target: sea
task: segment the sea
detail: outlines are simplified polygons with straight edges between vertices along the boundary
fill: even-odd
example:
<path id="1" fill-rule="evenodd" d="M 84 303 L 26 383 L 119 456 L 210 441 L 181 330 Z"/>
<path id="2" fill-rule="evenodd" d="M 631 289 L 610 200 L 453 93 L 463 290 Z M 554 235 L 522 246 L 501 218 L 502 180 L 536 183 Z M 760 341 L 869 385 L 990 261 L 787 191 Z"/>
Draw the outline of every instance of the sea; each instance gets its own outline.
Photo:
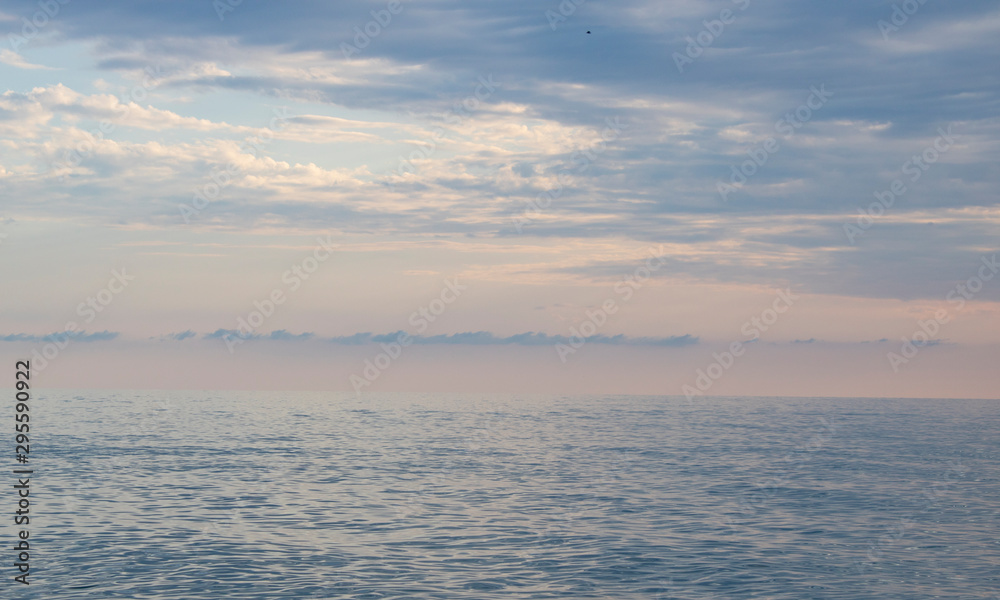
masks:
<path id="1" fill-rule="evenodd" d="M 17 584 L 14 476 L 8 468 L 1 493 L 3 598 L 76 599 L 576 599 L 1000 599 L 1000 402 L 984 400 L 729 397 L 688 400 L 682 397 L 434 394 L 345 394 L 310 392 L 72 391 L 37 391 L 31 407 L 30 585 Z"/>

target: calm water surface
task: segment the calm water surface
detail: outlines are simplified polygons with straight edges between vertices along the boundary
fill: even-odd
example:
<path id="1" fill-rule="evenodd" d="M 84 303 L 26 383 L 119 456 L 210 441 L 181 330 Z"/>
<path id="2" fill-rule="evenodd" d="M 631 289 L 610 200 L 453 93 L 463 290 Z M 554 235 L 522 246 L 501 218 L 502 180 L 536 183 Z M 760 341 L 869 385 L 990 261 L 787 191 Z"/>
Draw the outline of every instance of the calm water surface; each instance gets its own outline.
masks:
<path id="1" fill-rule="evenodd" d="M 32 586 L 11 585 L 10 550 L 4 551 L 4 597 L 48 599 L 399 598 L 806 599 L 1000 598 L 1000 402 L 838 399 L 705 399 L 691 406 L 683 398 L 412 395 L 352 396 L 320 393 L 42 392 L 33 409 Z M 5 517 L 4 540 L 12 540 L 15 529 Z"/>

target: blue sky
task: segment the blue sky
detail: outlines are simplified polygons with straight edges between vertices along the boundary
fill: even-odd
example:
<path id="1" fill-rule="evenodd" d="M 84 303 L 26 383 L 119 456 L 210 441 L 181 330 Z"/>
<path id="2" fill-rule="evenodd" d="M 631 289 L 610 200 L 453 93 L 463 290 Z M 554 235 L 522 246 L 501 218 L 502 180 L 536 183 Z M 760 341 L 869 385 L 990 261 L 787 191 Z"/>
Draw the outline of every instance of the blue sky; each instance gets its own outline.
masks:
<path id="1" fill-rule="evenodd" d="M 753 0 L 680 2 L 295 2 L 0 2 L 0 161 L 0 267 L 7 285 L 0 306 L 0 354 L 29 357 L 72 321 L 84 332 L 46 361 L 42 374 L 52 386 L 358 389 L 430 390 L 754 394 L 996 397 L 1000 284 L 991 277 L 998 229 L 998 80 L 1000 9 L 992 2 L 802 2 Z M 781 289 L 797 298 L 753 339 L 742 325 L 772 309 Z M 416 341 L 399 352 L 381 347 L 401 331 Z M 718 362 L 724 374 L 698 389 L 699 372 Z M 371 379 L 362 371 L 383 352 L 390 362 Z M 723 353 L 735 342 L 749 342 L 730 368 Z M 132 278 L 107 289 L 123 268 Z M 238 330 L 257 310 L 261 324 Z"/>

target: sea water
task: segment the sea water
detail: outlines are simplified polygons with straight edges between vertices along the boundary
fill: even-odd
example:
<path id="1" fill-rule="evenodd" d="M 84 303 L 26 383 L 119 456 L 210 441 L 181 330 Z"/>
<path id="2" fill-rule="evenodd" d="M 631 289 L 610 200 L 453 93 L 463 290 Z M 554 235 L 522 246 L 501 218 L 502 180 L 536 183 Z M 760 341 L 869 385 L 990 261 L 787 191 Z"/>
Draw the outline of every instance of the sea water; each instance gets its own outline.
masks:
<path id="1" fill-rule="evenodd" d="M 584 397 L 405 394 L 364 395 L 309 393 L 38 391 L 31 411 L 31 585 L 12 583 L 16 526 L 4 517 L 4 598 L 72 599 L 379 598 L 824 599 L 998 598 L 1000 587 L 1000 402 L 971 400 L 712 398 L 601 396 Z M 9 469 L 0 506 L 14 507 Z"/>

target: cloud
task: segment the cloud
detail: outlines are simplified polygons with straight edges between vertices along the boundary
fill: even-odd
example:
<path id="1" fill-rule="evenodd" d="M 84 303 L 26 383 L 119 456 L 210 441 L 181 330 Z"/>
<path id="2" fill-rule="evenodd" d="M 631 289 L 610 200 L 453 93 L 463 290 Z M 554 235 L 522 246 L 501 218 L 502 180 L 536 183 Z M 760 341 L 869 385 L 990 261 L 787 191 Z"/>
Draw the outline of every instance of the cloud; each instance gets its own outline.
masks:
<path id="1" fill-rule="evenodd" d="M 38 65 L 29 63 L 20 55 L 13 51 L 8 49 L 0 49 L 0 63 L 6 64 L 17 68 L 33 70 L 56 70 L 56 69 L 42 65 Z"/>
<path id="2" fill-rule="evenodd" d="M 254 333 L 246 333 L 233 329 L 222 329 L 220 328 L 213 332 L 203 335 L 203 339 L 209 340 L 220 339 L 225 339 L 227 336 L 231 338 L 238 338 L 246 340 L 255 340 L 264 337 L 260 334 Z"/>
<path id="3" fill-rule="evenodd" d="M 313 338 L 315 334 L 307 332 L 298 334 L 293 334 L 285 330 L 276 330 L 266 334 L 254 332 L 245 332 L 234 329 L 217 329 L 216 331 L 203 335 L 203 339 L 209 339 L 209 340 L 230 338 L 234 339 L 253 340 L 292 341 L 304 341 Z"/>
<path id="4" fill-rule="evenodd" d="M 371 17 L 369 9 L 307 0 L 279 9 L 265 3 L 243 2 L 222 19 L 202 0 L 154 4 L 110 0 L 99 5 L 82 3 L 46 25 L 56 41 L 88 48 L 95 68 L 135 81 L 147 67 L 162 67 L 162 75 L 143 102 L 50 83 L 0 96 L 0 128 L 11 162 L 0 169 L 8 209 L 27 218 L 62 216 L 109 224 L 165 229 L 179 224 L 178 207 L 231 164 L 237 172 L 196 223 L 200 228 L 296 233 L 304 224 L 358 234 L 501 241 L 512 246 L 593 240 L 671 243 L 669 266 L 655 275 L 721 283 L 786 285 L 817 294 L 939 300 L 995 241 L 1000 126 L 995 117 L 1000 95 L 993 76 L 1000 49 L 993 41 L 1000 24 L 995 2 L 929 3 L 885 41 L 875 24 L 892 13 L 884 3 L 753 2 L 683 74 L 670 59 L 719 12 L 704 3 L 625 0 L 612 6 L 589 1 L 553 30 L 544 13 L 558 3 L 410 2 L 358 55 L 345 59 L 341 49 Z M 537 266 L 491 265 L 489 271 L 536 281 L 555 276 L 613 280 L 634 266 L 594 253 Z M 852 246 L 842 229 L 899 177 L 909 190 Z M 958 144 L 913 182 L 902 174 L 903 164 L 934 141 L 938 127 L 954 122 Z M 242 140 L 260 134 L 271 115 L 260 102 L 303 107 L 262 153 L 241 150 Z M 76 168 L 46 170 L 74 148 L 91 143 L 92 123 L 124 113 L 117 134 L 105 136 Z M 770 136 L 780 147 L 725 201 L 716 190 Z M 825 86 L 835 95 L 789 133 L 780 133 L 775 123 L 802 107 L 814 86 Z M 511 219 L 549 192 L 548 206 L 532 211 L 522 234 L 514 230 Z M 620 139 L 601 140 L 607 118 L 628 124 Z M 493 77 L 498 89 L 483 101 L 475 98 L 479 77 Z M 28 16 L 39 9 L 32 1 L 14 0 L 4 10 Z M 985 289 L 981 299 L 1000 299 L 1000 287 Z M 599 21 L 598 36 L 579 35 Z M 178 108 L 181 96 L 202 100 Z M 24 59 L 4 50 L 7 64 Z"/>
<path id="5" fill-rule="evenodd" d="M 119 332 L 111 332 L 107 330 L 88 334 L 84 331 L 72 332 L 59 332 L 45 335 L 25 334 L 14 334 L 0 335 L 0 342 L 30 342 L 37 343 L 74 341 L 87 343 L 92 342 L 116 340 L 119 336 Z"/>
<path id="6" fill-rule="evenodd" d="M 475 331 L 431 336 L 409 335 L 414 344 L 423 345 L 518 345 L 529 346 L 567 344 L 577 340 L 561 335 L 553 335 L 536 332 L 529 332 L 503 337 L 484 331 Z M 622 335 L 609 336 L 597 335 L 584 338 L 589 343 L 617 345 L 658 346 L 684 346 L 698 344 L 699 338 L 686 334 L 681 336 L 661 337 L 630 337 Z M 363 333 L 326 339 L 332 343 L 354 345 L 358 344 L 395 342 L 405 332 L 400 331 L 392 333 L 380 334 Z"/>
<path id="7" fill-rule="evenodd" d="M 330 343 L 341 345 L 360 345 L 397 342 L 400 335 L 408 334 L 414 344 L 423 345 L 510 345 L 533 346 L 576 343 L 576 340 L 567 336 L 530 332 L 508 336 L 498 336 L 490 332 L 480 331 L 430 336 L 410 335 L 403 331 L 381 334 L 363 332 L 350 335 L 316 339 Z M 678 347 L 699 344 L 699 338 L 688 334 L 679 336 L 661 337 L 638 337 L 597 335 L 585 338 L 588 343 L 616 345 Z M 278 330 L 267 334 L 254 333 L 242 339 L 255 340 L 306 341 L 316 337 L 313 333 L 292 334 L 284 330 Z M 226 336 L 243 337 L 237 330 L 219 329 L 212 333 L 204 335 L 202 339 L 222 339 Z"/>
<path id="8" fill-rule="evenodd" d="M 368 332 L 361 332 L 346 336 L 320 337 L 312 332 L 292 333 L 284 329 L 267 332 L 246 333 L 235 329 L 219 329 L 201 336 L 202 340 L 221 340 L 227 336 L 247 340 L 293 342 L 303 342 L 312 341 L 347 346 L 356 346 L 398 342 L 401 335 L 407 335 L 414 345 L 501 346 L 552 346 L 558 344 L 578 344 L 581 338 L 538 332 L 528 332 L 506 336 L 501 336 L 485 331 L 473 331 L 427 336 L 410 334 L 402 330 L 379 334 Z M 700 345 L 700 337 L 689 334 L 662 337 L 614 335 L 594 335 L 583 339 L 586 343 L 617 346 L 660 347 L 683 347 Z M 38 343 L 72 341 L 89 342 L 120 340 L 120 333 L 107 331 L 88 333 L 82 331 L 74 333 L 63 332 L 43 335 L 31 334 L 14 334 L 0 335 L 0 342 L 25 342 Z M 845 341 L 833 342 L 810 338 L 786 342 L 774 341 L 771 345 L 830 344 L 836 345 L 879 344 L 889 342 L 888 338 L 855 342 Z M 181 332 L 150 337 L 149 340 L 164 341 L 181 341 L 199 337 L 192 329 Z M 919 346 L 935 346 L 955 343 L 940 338 L 913 343 Z M 760 342 L 758 337 L 742 343 L 749 344 Z"/>
<path id="9" fill-rule="evenodd" d="M 27 334 L 9 334 L 4 336 L 0 336 L 0 341 L 7 342 L 23 342 L 21 341 L 34 342 L 41 341 L 43 336 L 39 336 Z"/>
<path id="10" fill-rule="evenodd" d="M 307 340 L 313 338 L 314 334 L 309 332 L 298 334 L 292 334 L 285 330 L 277 330 L 272 332 L 266 337 L 270 340 L 291 341 Z"/>
<path id="11" fill-rule="evenodd" d="M 157 339 L 161 341 L 181 341 L 192 338 L 197 337 L 197 333 L 190 329 L 182 332 L 166 334 L 158 337 L 159 338 L 149 338 L 152 339 Z"/>

